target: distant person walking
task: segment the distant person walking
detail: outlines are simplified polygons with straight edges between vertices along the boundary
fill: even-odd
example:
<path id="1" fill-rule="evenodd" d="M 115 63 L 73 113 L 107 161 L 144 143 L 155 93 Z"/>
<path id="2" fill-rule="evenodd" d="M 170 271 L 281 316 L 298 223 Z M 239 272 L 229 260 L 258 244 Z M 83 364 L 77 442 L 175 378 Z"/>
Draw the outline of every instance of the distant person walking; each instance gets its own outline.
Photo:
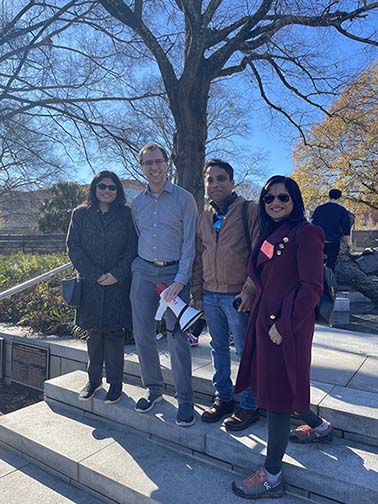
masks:
<path id="1" fill-rule="evenodd" d="M 325 243 L 326 265 L 334 271 L 337 258 L 340 248 L 340 242 L 343 236 L 349 236 L 351 228 L 351 220 L 348 212 L 340 203 L 342 192 L 337 189 L 331 189 L 329 192 L 329 201 L 326 203 L 317 207 L 314 212 L 312 218 L 312 223 L 322 228 L 325 234 Z"/>

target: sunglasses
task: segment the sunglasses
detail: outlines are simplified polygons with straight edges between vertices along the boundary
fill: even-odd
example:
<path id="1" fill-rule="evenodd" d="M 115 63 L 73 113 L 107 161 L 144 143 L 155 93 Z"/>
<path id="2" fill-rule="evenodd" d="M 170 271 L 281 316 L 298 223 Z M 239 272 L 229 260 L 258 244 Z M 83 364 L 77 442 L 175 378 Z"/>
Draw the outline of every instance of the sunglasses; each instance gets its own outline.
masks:
<path id="1" fill-rule="evenodd" d="M 290 200 L 290 195 L 288 194 L 279 194 L 276 196 L 272 194 L 268 194 L 263 197 L 263 200 L 265 204 L 269 204 L 273 202 L 276 197 L 280 202 L 284 203 L 288 203 Z"/>
<path id="2" fill-rule="evenodd" d="M 106 185 L 108 184 L 102 183 L 98 183 L 97 186 L 97 188 L 101 190 L 105 190 L 107 189 L 113 192 L 117 190 L 117 189 L 116 185 L 112 184 Z"/>

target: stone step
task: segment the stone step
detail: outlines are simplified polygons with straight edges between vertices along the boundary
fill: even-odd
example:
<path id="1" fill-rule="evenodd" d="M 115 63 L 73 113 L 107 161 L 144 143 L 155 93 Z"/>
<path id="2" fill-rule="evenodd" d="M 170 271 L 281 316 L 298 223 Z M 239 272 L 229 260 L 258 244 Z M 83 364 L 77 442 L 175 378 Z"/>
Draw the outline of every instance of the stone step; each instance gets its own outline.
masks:
<path id="1" fill-rule="evenodd" d="M 311 392 L 313 409 L 322 416 L 330 420 L 338 431 L 338 435 L 347 439 L 355 440 L 378 447 L 378 393 L 368 392 L 313 381 Z M 93 401 L 79 401 L 78 393 L 87 381 L 87 374 L 81 371 L 77 371 L 45 382 L 45 394 L 48 399 L 53 399 L 108 419 L 117 421 L 120 414 L 128 417 L 127 424 L 136 428 L 142 424 L 144 430 L 149 428 L 139 414 L 134 411 L 134 402 L 145 392 L 136 385 L 127 384 L 125 390 L 130 399 L 122 402 L 122 407 L 116 404 L 110 409 L 103 402 L 103 394 L 97 395 Z M 170 406 L 170 411 L 164 411 L 173 421 L 176 413 L 176 401 L 167 395 L 166 404 Z M 210 400 L 205 398 L 201 402 L 207 406 Z M 199 415 L 204 408 L 198 407 Z M 179 433 L 183 432 L 181 428 L 177 428 Z"/>
<path id="2" fill-rule="evenodd" d="M 0 420 L 0 440 L 30 459 L 38 460 L 43 467 L 84 490 L 89 490 L 106 503 L 129 504 L 147 504 L 151 503 L 178 504 L 191 504 L 196 503 L 217 504 L 224 501 L 230 504 L 240 504 L 240 498 L 233 495 L 230 489 L 231 482 L 242 475 L 219 466 L 159 444 L 150 439 L 148 435 L 137 433 L 132 429 L 98 421 L 61 406 L 41 402 L 34 405 L 4 416 Z M 288 494 L 279 502 L 283 504 L 305 504 L 309 500 Z M 46 504 L 42 492 L 39 499 L 31 500 L 26 497 L 13 502 L 40 503 Z M 265 499 L 266 504 L 273 504 L 273 499 Z M 10 488 L 6 488 L 4 495 L 8 495 Z M 13 501 L 3 500 L 0 501 L 8 504 Z M 94 504 L 88 499 L 85 504 Z M 22 490 L 15 489 L 15 493 Z"/>
<path id="3" fill-rule="evenodd" d="M 19 504 L 23 503 L 32 504 L 100 504 L 103 502 L 84 491 L 74 487 L 61 479 L 28 462 L 25 458 L 3 448 L 0 448 L 0 502 L 4 504 Z"/>
<path id="4" fill-rule="evenodd" d="M 144 393 L 139 386 L 124 384 L 124 395 L 120 402 L 113 405 L 104 405 L 105 390 L 101 391 L 90 401 L 79 401 L 78 392 L 86 382 L 86 373 L 76 372 L 45 383 L 46 400 L 53 406 L 57 404 L 66 404 L 82 412 L 85 417 L 115 422 L 147 433 L 154 439 L 162 439 L 171 446 L 183 447 L 192 454 L 211 457 L 224 463 L 247 471 L 263 462 L 266 449 L 266 426 L 264 418 L 247 430 L 237 434 L 230 434 L 218 425 L 202 423 L 199 417 L 205 406 L 196 405 L 197 422 L 193 427 L 186 429 L 175 426 L 176 400 L 167 394 L 152 412 L 141 414 L 134 411 L 135 401 Z M 378 500 L 378 448 L 360 443 L 352 440 L 337 438 L 333 444 L 303 446 L 290 443 L 284 462 L 287 482 L 306 496 L 314 494 L 346 504 L 355 504 L 356 500 L 361 504 L 376 504 Z M 341 416 L 349 413 L 341 410 L 333 410 L 334 404 L 328 402 L 327 412 L 338 411 Z M 351 401 L 348 397 L 341 398 L 336 392 L 334 401 Z M 335 416 L 336 421 L 342 421 Z"/>

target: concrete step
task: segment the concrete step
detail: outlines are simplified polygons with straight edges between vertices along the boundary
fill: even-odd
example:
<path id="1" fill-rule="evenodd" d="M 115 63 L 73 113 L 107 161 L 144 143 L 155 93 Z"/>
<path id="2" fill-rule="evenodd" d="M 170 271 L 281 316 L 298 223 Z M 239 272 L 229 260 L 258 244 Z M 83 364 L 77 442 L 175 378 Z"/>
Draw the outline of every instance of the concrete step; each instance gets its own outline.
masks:
<path id="1" fill-rule="evenodd" d="M 231 504 L 240 504 L 240 499 L 232 494 L 230 487 L 232 481 L 243 476 L 218 465 L 210 464 L 200 459 L 156 443 L 147 435 L 138 434 L 132 429 L 98 421 L 78 413 L 74 413 L 68 408 L 43 402 L 4 416 L 0 420 L 0 440 L 28 457 L 37 460 L 47 469 L 85 490 L 89 490 L 107 503 L 130 504 L 162 503 L 167 504 L 191 504 L 196 503 L 217 504 L 222 501 Z M 304 504 L 310 501 L 288 494 L 281 500 L 281 504 Z M 13 502 L 25 502 L 29 504 L 33 502 L 27 498 Z M 33 501 L 45 504 L 43 492 L 40 499 Z M 266 504 L 273 504 L 273 499 L 265 499 Z M 7 504 L 12 501 L 0 500 Z M 89 499 L 86 503 L 93 504 Z"/>
<path id="2" fill-rule="evenodd" d="M 32 504 L 100 504 L 104 502 L 73 486 L 59 478 L 48 473 L 41 468 L 29 462 L 23 457 L 3 448 L 0 448 L 0 502 L 3 504 L 19 504 L 23 503 Z"/>
<path id="3" fill-rule="evenodd" d="M 354 440 L 378 447 L 378 393 L 368 392 L 313 381 L 311 392 L 313 409 L 322 416 L 330 420 L 338 431 L 338 436 Z M 129 398 L 126 402 L 122 401 L 122 408 L 117 403 L 110 409 L 103 401 L 103 394 L 97 395 L 93 401 L 79 401 L 78 393 L 87 381 L 87 374 L 81 371 L 77 371 L 45 382 L 45 394 L 47 398 L 59 401 L 108 419 L 118 421 L 120 415 L 126 415 L 128 425 L 137 429 L 142 426 L 142 430 L 149 430 L 150 421 L 146 422 L 134 410 L 134 403 L 144 392 L 139 386 L 127 384 L 125 390 Z M 165 415 L 174 423 L 176 412 L 176 401 L 167 394 Z M 207 406 L 210 398 L 203 396 L 201 403 Z M 204 408 L 198 407 L 198 413 L 201 414 Z M 181 433 L 183 429 L 173 426 Z M 159 421 L 163 429 L 165 424 Z M 172 429 L 167 427 L 170 434 Z"/>
<path id="4" fill-rule="evenodd" d="M 110 406 L 104 404 L 105 391 L 98 392 L 93 400 L 84 402 L 78 400 L 78 393 L 87 380 L 86 373 L 76 372 L 45 383 L 46 400 L 53 406 L 58 403 L 69 405 L 78 411 L 82 411 L 84 416 L 122 424 L 147 433 L 154 439 L 162 439 L 167 443 L 180 449 L 185 448 L 191 454 L 210 457 L 223 462 L 233 469 L 248 470 L 263 462 L 266 449 L 266 427 L 264 418 L 247 430 L 237 434 L 230 434 L 218 425 L 204 424 L 199 417 L 205 406 L 196 405 L 197 422 L 192 428 L 184 429 L 174 425 L 177 408 L 175 399 L 166 395 L 153 411 L 145 414 L 134 412 L 135 401 L 144 393 L 139 386 L 124 384 L 124 395 L 120 402 Z M 313 494 L 347 504 L 355 504 L 356 500 L 361 504 L 376 504 L 378 500 L 378 448 L 347 439 L 337 438 L 335 442 L 329 445 L 299 446 L 295 444 L 290 444 L 284 460 L 286 481 L 307 497 Z M 341 419 L 336 416 L 333 420 L 342 421 L 343 410 L 332 409 L 336 406 L 329 401 L 327 408 L 327 413 L 338 411 Z M 336 393 L 333 401 L 347 402 L 351 399 L 347 397 L 342 398 Z"/>

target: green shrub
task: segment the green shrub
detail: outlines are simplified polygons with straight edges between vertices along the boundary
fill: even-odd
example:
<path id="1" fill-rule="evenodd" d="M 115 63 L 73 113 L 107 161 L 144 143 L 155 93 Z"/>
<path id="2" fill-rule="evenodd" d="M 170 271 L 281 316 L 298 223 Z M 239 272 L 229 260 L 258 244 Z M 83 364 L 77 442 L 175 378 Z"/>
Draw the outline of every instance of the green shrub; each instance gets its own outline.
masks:
<path id="1" fill-rule="evenodd" d="M 34 332 L 59 335 L 76 333 L 73 323 L 74 317 L 74 309 L 68 306 L 63 302 L 60 291 L 60 282 L 62 278 L 72 275 L 72 269 L 67 271 L 39 284 L 0 302 L 0 321 L 29 327 Z M 9 256 L 0 256 L 0 292 L 5 290 L 64 264 L 68 262 L 67 256 L 63 254 L 55 254 L 37 255 L 17 253 Z"/>

